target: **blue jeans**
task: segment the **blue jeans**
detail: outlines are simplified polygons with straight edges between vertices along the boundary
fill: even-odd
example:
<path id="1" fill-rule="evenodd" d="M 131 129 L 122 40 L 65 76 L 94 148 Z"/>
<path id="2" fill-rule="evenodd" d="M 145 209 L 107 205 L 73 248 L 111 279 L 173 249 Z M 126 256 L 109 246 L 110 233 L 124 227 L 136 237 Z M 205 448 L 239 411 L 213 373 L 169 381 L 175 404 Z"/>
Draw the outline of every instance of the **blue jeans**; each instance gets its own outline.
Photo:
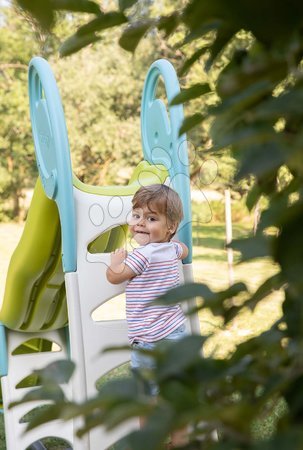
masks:
<path id="1" fill-rule="evenodd" d="M 136 351 L 137 349 L 152 350 L 154 349 L 156 345 L 162 342 L 176 341 L 181 339 L 187 335 L 184 323 L 176 329 L 167 336 L 161 340 L 152 342 L 134 341 L 132 345 L 131 358 L 131 367 L 135 375 L 138 379 L 142 385 L 142 390 L 147 394 L 154 396 L 158 395 L 159 391 L 158 386 L 152 381 L 147 379 L 144 375 L 144 371 L 149 371 L 155 368 L 155 362 L 153 358 L 143 353 Z"/>

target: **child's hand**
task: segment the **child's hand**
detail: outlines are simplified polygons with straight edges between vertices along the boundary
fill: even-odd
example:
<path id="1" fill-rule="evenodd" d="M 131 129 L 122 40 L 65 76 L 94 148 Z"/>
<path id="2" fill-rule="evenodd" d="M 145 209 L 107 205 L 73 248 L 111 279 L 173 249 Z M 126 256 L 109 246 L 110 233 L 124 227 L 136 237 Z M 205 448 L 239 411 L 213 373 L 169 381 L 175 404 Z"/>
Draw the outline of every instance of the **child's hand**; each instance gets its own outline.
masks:
<path id="1" fill-rule="evenodd" d="M 135 272 L 127 266 L 124 262 L 127 256 L 127 252 L 124 248 L 120 248 L 111 253 L 110 260 L 111 258 L 111 265 L 107 268 L 106 272 L 106 276 L 108 281 L 113 284 L 118 284 L 131 279 L 136 276 Z"/>
<path id="2" fill-rule="evenodd" d="M 182 242 L 176 239 L 173 239 L 172 241 L 180 244 L 182 248 L 182 252 L 181 259 L 185 259 L 188 255 L 189 251 L 188 247 Z"/>
<path id="3" fill-rule="evenodd" d="M 116 249 L 115 251 L 111 253 L 111 267 L 116 267 L 123 263 L 125 259 L 127 256 L 127 251 L 123 248 L 119 248 L 121 249 Z"/>

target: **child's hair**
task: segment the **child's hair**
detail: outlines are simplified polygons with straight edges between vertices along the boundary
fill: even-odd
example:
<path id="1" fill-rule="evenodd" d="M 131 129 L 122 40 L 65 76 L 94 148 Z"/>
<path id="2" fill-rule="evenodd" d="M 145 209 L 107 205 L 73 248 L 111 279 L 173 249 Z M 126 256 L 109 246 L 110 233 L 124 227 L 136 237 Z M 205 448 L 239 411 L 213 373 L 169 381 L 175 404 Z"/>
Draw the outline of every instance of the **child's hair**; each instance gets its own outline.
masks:
<path id="1" fill-rule="evenodd" d="M 178 194 L 174 190 L 167 186 L 162 184 L 154 184 L 147 186 L 141 186 L 139 190 L 135 194 L 133 198 L 132 203 L 134 209 L 139 208 L 146 206 L 152 211 L 155 210 L 160 213 L 165 215 L 169 223 L 179 225 L 179 224 L 183 218 L 183 209 L 181 200 Z"/>

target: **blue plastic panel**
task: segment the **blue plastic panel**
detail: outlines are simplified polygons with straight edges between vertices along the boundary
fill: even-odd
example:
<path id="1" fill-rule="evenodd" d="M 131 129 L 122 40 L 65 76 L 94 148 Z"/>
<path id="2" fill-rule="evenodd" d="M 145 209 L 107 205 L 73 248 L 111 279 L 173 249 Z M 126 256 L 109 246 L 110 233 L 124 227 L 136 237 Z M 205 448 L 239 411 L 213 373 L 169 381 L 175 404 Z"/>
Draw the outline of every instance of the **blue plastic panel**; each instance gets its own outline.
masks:
<path id="1" fill-rule="evenodd" d="M 146 78 L 144 86 L 141 108 L 141 131 L 143 151 L 145 159 L 152 164 L 163 164 L 168 170 L 173 188 L 178 192 L 183 204 L 184 218 L 179 227 L 178 233 L 179 239 L 189 247 L 189 256 L 182 262 L 185 264 L 192 262 L 192 223 L 190 189 L 189 164 L 188 159 L 186 134 L 179 136 L 179 130 L 184 118 L 183 105 L 169 106 L 168 111 L 163 101 L 155 96 L 160 77 L 164 82 L 168 103 L 180 92 L 179 84 L 176 73 L 172 65 L 166 60 L 162 59 L 154 62 L 151 66 Z"/>
<path id="2" fill-rule="evenodd" d="M 53 73 L 48 63 L 42 57 L 36 57 L 31 60 L 29 67 L 29 86 L 30 108 L 33 135 L 39 172 L 46 195 L 57 203 L 60 217 L 62 236 L 62 259 L 64 272 L 71 272 L 76 271 L 76 230 L 71 163 L 70 158 L 70 152 L 64 115 L 59 93 Z"/>
<path id="3" fill-rule="evenodd" d="M 5 329 L 4 325 L 0 323 L 0 377 L 5 376 L 7 375 L 8 369 L 8 364 L 7 345 Z"/>

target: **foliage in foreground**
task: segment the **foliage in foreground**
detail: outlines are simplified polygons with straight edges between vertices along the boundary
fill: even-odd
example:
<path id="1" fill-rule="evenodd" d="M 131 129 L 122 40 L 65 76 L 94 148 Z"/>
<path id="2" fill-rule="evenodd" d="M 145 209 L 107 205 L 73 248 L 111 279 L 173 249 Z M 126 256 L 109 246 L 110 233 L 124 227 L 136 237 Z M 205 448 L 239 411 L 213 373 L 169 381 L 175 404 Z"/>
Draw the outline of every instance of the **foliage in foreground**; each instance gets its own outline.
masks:
<path id="1" fill-rule="evenodd" d="M 67 419 L 81 413 L 87 420 L 84 431 L 103 422 L 111 428 L 132 415 L 147 415 L 147 426 L 127 437 L 133 450 L 142 450 L 142 443 L 151 450 L 160 449 L 164 438 L 172 428 L 189 424 L 192 428 L 191 442 L 187 449 L 246 450 L 297 449 L 302 447 L 303 380 L 302 341 L 303 325 L 303 241 L 302 224 L 303 216 L 302 185 L 303 171 L 302 144 L 303 93 L 302 72 L 303 38 L 302 29 L 303 4 L 298 0 L 288 2 L 273 0 L 264 1 L 190 0 L 182 9 L 167 16 L 132 23 L 132 15 L 126 16 L 127 7 L 135 7 L 138 1 L 119 1 L 120 10 L 110 16 L 94 10 L 96 2 L 81 1 L 82 7 L 90 8 L 96 16 L 90 23 L 80 28 L 62 47 L 63 55 L 76 50 L 96 38 L 99 31 L 120 21 L 130 23 L 123 32 L 119 43 L 125 48 L 133 51 L 145 33 L 155 26 L 172 38 L 180 26 L 186 29 L 185 38 L 176 44 L 176 49 L 195 41 L 196 50 L 181 68 L 181 72 L 187 71 L 206 53 L 209 57 L 206 69 L 211 73 L 213 66 L 220 58 L 226 61 L 215 82 L 216 92 L 220 100 L 217 105 L 209 108 L 206 115 L 213 118 L 211 133 L 215 152 L 230 146 L 238 161 L 236 180 L 251 179 L 253 184 L 246 203 L 251 210 L 262 196 L 268 199 L 268 207 L 262 213 L 256 236 L 235 242 L 233 246 L 241 250 L 243 261 L 268 256 L 280 266 L 278 274 L 270 278 L 251 295 L 239 283 L 226 292 L 214 293 L 203 285 L 188 285 L 174 292 L 174 301 L 196 296 L 216 314 L 223 316 L 226 323 L 245 306 L 253 309 L 274 289 L 282 289 L 284 293 L 282 318 L 266 332 L 240 345 L 229 359 L 219 361 L 215 356 L 203 358 L 200 353 L 206 338 L 193 336 L 167 348 L 157 348 L 154 355 L 158 363 L 155 373 L 151 374 L 159 383 L 161 395 L 156 406 L 138 392 L 134 380 L 114 381 L 97 396 L 80 406 L 67 402 L 54 377 L 31 395 L 52 398 L 54 402 L 47 415 L 36 419 L 36 423 L 59 416 Z M 284 406 L 266 440 L 257 440 L 253 430 L 255 421 L 269 415 L 273 416 L 281 402 Z M 242 30 L 246 30 L 252 37 L 245 47 L 230 52 L 230 45 Z M 181 131 L 185 131 L 204 120 L 205 115 L 199 112 L 185 120 Z M 81 2 L 55 2 L 48 1 L 49 12 L 62 3 L 77 7 Z M 194 91 L 200 99 L 200 89 L 185 93 L 180 102 L 192 98 Z M 200 38 L 206 35 L 210 38 L 207 46 L 200 46 Z M 32 12 L 38 19 L 43 20 L 38 6 Z M 218 442 L 212 437 L 215 430 L 218 434 Z M 168 293 L 165 301 L 170 301 L 173 293 Z M 25 7 L 29 2 L 19 0 Z M 51 20 L 43 25 L 51 26 Z"/>

